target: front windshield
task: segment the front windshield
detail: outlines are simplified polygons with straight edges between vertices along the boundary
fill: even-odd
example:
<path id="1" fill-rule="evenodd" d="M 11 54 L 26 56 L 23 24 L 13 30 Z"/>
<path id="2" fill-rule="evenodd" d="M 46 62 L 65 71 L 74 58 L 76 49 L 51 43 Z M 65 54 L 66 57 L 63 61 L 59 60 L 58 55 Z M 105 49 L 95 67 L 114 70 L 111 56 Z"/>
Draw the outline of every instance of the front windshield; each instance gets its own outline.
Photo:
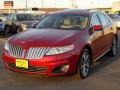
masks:
<path id="1" fill-rule="evenodd" d="M 72 13 L 72 15 L 68 14 L 64 15 L 60 15 L 54 14 L 56 15 L 49 15 L 40 22 L 36 27 L 38 29 L 60 29 L 75 30 L 81 30 L 86 28 L 88 24 L 88 16 L 79 15 L 77 14 L 73 15 Z"/>

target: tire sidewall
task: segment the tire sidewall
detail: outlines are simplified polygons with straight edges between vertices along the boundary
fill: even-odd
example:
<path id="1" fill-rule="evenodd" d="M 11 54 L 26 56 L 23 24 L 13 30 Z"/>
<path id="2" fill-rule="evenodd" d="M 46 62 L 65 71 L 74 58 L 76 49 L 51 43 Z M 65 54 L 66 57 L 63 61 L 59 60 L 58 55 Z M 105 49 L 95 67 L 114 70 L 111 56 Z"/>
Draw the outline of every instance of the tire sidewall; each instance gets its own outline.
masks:
<path id="1" fill-rule="evenodd" d="M 78 68 L 78 72 L 77 72 L 80 76 L 80 78 L 84 79 L 88 77 L 90 70 L 90 63 L 91 55 L 89 50 L 88 49 L 84 49 L 81 54 L 79 61 Z M 88 52 L 89 54 L 89 69 L 87 75 L 85 77 L 81 71 L 81 67 L 82 63 L 81 64 L 82 60 L 81 62 L 83 56 L 85 52 Z"/>
<path id="2" fill-rule="evenodd" d="M 114 37 L 112 44 L 111 51 L 110 49 L 111 53 L 110 51 L 111 55 L 112 56 L 116 56 L 117 52 L 117 47 L 118 47 L 117 43 L 117 39 L 115 38 Z M 116 40 L 116 53 L 114 53 L 114 51 L 113 47 L 114 43 L 113 45 L 114 40 Z"/>

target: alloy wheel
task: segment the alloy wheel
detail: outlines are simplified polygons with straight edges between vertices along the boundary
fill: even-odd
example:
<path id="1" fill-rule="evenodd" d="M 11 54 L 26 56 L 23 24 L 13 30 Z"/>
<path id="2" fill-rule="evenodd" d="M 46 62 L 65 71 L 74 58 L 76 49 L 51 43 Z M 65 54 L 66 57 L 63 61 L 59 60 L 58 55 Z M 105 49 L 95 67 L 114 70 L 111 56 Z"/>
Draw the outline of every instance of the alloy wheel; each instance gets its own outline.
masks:
<path id="1" fill-rule="evenodd" d="M 82 54 L 79 66 L 79 72 L 82 79 L 83 77 L 83 79 L 87 77 L 89 73 L 90 69 L 90 61 L 91 57 L 90 59 L 90 53 L 88 49 L 86 49 L 82 52 L 84 53 Z"/>

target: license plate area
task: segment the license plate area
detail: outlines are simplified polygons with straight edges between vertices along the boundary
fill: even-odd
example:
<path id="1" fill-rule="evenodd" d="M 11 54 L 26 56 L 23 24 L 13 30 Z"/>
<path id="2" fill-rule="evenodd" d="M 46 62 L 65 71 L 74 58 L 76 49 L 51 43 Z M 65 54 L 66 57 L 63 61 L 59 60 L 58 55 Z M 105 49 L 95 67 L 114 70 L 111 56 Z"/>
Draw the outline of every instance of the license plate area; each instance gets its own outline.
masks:
<path id="1" fill-rule="evenodd" d="M 16 59 L 16 63 L 15 61 L 16 65 L 16 67 L 20 68 L 24 68 L 28 69 L 28 60 L 20 59 Z"/>

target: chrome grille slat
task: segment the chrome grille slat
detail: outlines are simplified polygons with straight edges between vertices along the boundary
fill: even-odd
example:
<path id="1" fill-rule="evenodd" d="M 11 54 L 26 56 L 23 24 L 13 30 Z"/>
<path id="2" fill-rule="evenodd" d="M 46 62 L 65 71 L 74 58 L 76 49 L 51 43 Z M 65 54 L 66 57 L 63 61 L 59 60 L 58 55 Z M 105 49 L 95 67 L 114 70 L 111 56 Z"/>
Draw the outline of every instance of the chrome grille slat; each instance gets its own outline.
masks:
<path id="1" fill-rule="evenodd" d="M 32 48 L 31 52 L 28 53 L 30 53 L 30 57 L 28 58 L 32 58 L 32 57 L 34 50 L 34 48 Z"/>
<path id="2" fill-rule="evenodd" d="M 16 50 L 17 52 L 16 47 L 17 46 L 13 46 L 15 47 L 14 50 L 15 54 L 14 54 L 16 58 L 17 53 Z"/>
<path id="3" fill-rule="evenodd" d="M 16 45 L 13 45 L 9 44 L 9 48 L 10 50 L 9 51 L 10 55 L 14 57 L 21 58 L 22 52 L 23 51 L 21 47 Z"/>
<path id="4" fill-rule="evenodd" d="M 39 53 L 39 48 L 35 48 L 37 49 L 36 52 L 35 56 L 33 57 L 37 58 L 37 54 Z"/>
<path id="5" fill-rule="evenodd" d="M 33 47 L 35 48 L 30 48 L 27 53 L 26 58 L 27 59 L 38 59 L 43 57 L 46 53 L 48 49 L 44 47 Z"/>
<path id="6" fill-rule="evenodd" d="M 38 56 L 39 57 L 40 57 L 43 50 L 43 48 L 41 48 L 39 53 Z"/>
<path id="7" fill-rule="evenodd" d="M 33 55 L 33 56 L 30 57 L 33 57 L 34 55 L 34 57 L 34 59 L 36 54 L 37 48 L 34 48 Z"/>
<path id="8" fill-rule="evenodd" d="M 24 55 L 25 59 L 39 59 L 43 57 L 47 52 L 49 49 L 50 48 L 44 47 L 32 47 L 28 49 L 25 55 L 26 55 L 25 57 Z M 9 44 L 9 54 L 14 57 L 19 58 L 24 58 L 22 57 L 24 54 L 23 53 L 24 51 L 22 47 L 18 45 L 15 45 Z"/>
<path id="9" fill-rule="evenodd" d="M 41 57 L 43 57 L 46 49 L 44 47 L 43 50 L 41 53 Z"/>
<path id="10" fill-rule="evenodd" d="M 39 54 L 41 49 L 38 49 L 38 51 L 36 55 L 36 57 L 39 57 Z"/>

